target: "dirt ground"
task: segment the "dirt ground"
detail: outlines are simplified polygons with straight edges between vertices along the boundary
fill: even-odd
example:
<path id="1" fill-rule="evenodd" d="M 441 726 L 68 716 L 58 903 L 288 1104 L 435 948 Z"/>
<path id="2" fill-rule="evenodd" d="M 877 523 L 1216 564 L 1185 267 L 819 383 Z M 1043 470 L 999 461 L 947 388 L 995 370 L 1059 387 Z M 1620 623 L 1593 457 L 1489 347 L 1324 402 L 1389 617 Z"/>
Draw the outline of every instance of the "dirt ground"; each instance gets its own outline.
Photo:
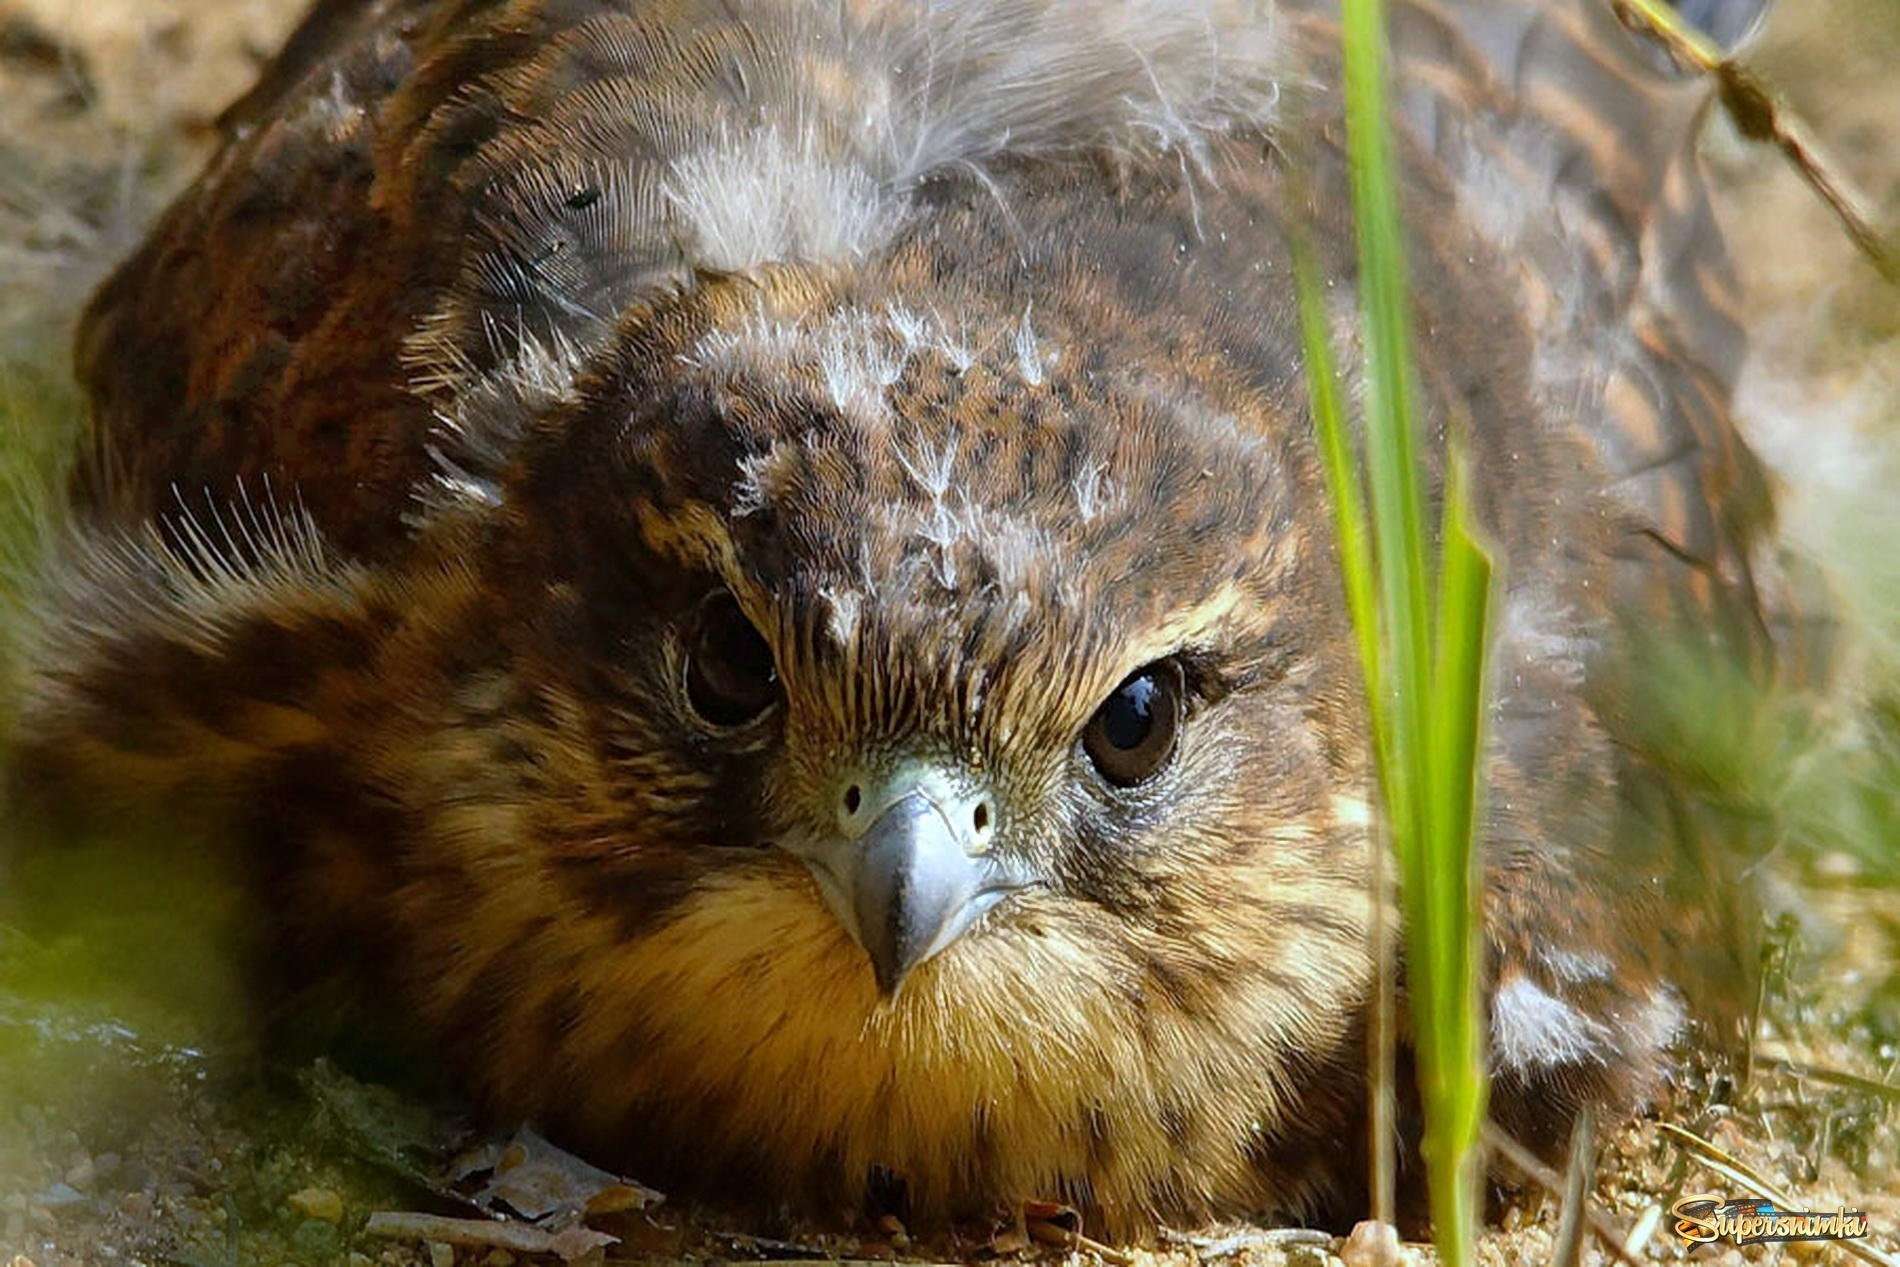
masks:
<path id="1" fill-rule="evenodd" d="M 364 1224 L 371 1211 L 456 1211 L 441 1182 L 443 1162 L 469 1143 L 451 1117 L 315 1065 L 272 1067 L 214 1018 L 235 989 L 217 937 L 228 896 L 184 880 L 160 917 L 107 899 L 112 871 L 66 878 L 89 923 L 46 942 L 0 925 L 0 1264 L 64 1267 L 74 1264 L 479 1263 L 502 1267 L 521 1253 L 374 1237 Z M 76 406 L 63 368 L 68 327 L 79 302 L 208 153 L 213 120 L 289 30 L 305 0 L 0 0 L 0 405 L 46 422 L 0 435 L 0 494 L 49 470 Z M 1900 666 L 1900 405 L 1900 305 L 1783 162 L 1716 125 L 1707 144 L 1724 214 L 1759 322 L 1741 407 L 1752 438 L 1783 479 L 1783 521 L 1792 540 L 1852 574 L 1839 590 L 1853 633 L 1849 696 L 1869 695 Z M 1807 1209 L 1865 1209 L 1888 1253 L 1900 1244 L 1900 1092 L 1881 1085 L 1900 1069 L 1894 957 L 1900 902 L 1876 861 L 1835 851 L 1794 870 L 1751 1079 L 1691 1085 L 1670 1119 L 1785 1189 Z M 1900 0 L 1784 0 L 1750 53 L 1887 225 L 1900 220 Z M 1337 1267 L 1352 1251 L 1329 1235 L 1214 1228 L 1146 1250 L 1033 1248 L 1015 1226 L 921 1247 L 890 1223 L 822 1237 L 789 1226 L 730 1233 L 717 1212 L 663 1206 L 595 1221 L 623 1239 L 604 1258 L 1030 1257 Z M 1736 1182 L 1661 1125 L 1645 1121 L 1603 1140 L 1594 1205 L 1639 1261 L 1682 1258 L 1662 1213 L 1676 1194 L 1733 1190 Z M 1481 1256 L 1491 1264 L 1551 1262 L 1561 1202 L 1533 1182 L 1501 1198 Z M 1698 1253 L 1702 1262 L 1776 1261 L 1776 1248 Z M 165 943 L 172 970 L 150 990 L 152 939 Z M 1842 1249 L 1800 1246 L 1789 1259 L 1846 1262 Z M 1602 1244 L 1586 1241 L 1584 1263 L 1612 1261 Z"/>

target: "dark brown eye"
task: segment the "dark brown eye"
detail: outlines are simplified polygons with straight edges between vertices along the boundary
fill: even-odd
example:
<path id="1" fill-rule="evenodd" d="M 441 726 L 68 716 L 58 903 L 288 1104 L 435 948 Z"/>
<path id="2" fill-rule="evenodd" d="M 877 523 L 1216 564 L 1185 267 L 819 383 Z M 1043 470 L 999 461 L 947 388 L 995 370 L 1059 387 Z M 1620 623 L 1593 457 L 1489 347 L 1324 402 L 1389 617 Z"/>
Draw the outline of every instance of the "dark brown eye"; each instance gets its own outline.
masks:
<path id="1" fill-rule="evenodd" d="M 780 698 L 775 665 L 769 645 L 729 592 L 720 591 L 703 602 L 692 633 L 686 668 L 687 695 L 692 708 L 707 721 L 719 726 L 737 726 L 759 717 Z"/>
<path id="2" fill-rule="evenodd" d="M 1185 692 L 1182 669 L 1176 661 L 1168 660 L 1149 665 L 1126 678 L 1098 708 L 1082 734 L 1083 748 L 1101 775 L 1116 786 L 1130 786 L 1143 782 L 1160 770 L 1175 751 Z"/>

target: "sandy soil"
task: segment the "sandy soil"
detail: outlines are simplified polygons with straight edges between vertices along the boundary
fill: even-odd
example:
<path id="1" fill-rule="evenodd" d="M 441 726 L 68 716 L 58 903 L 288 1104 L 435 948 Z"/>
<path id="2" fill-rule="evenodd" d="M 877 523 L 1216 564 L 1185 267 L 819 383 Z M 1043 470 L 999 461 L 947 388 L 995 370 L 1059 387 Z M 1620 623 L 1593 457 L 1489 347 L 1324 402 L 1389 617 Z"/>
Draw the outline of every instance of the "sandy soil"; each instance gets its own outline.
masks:
<path id="1" fill-rule="evenodd" d="M 434 1263 L 425 1244 L 372 1239 L 362 1225 L 370 1210 L 438 1208 L 424 1190 L 435 1163 L 460 1143 L 447 1119 L 310 1068 L 265 1071 L 239 1039 L 173 1009 L 128 1003 L 124 979 L 138 975 L 131 951 L 103 958 L 64 942 L 29 945 L 0 932 L 0 1263 L 64 1264 Z M 299 14 L 303 0 L 0 0 L 0 374 L 33 379 L 47 419 L 71 419 L 62 366 L 67 325 L 84 294 L 205 156 L 215 113 L 244 86 Z M 1709 151 L 1725 191 L 1722 208 L 1762 320 L 1743 402 L 1756 441 L 1788 481 L 1783 510 L 1792 535 L 1819 556 L 1865 558 L 1845 606 L 1860 626 L 1860 672 L 1891 669 L 1900 599 L 1899 513 L 1882 491 L 1899 487 L 1900 308 L 1782 163 L 1716 129 Z M 1846 1022 L 1895 971 L 1885 927 L 1900 919 L 1893 893 L 1869 893 L 1846 858 L 1801 925 L 1805 949 L 1770 1001 L 1755 1083 L 1739 1095 L 1720 1085 L 1693 1089 L 1675 1119 L 1789 1187 L 1812 1208 L 1858 1205 L 1890 1239 L 1900 1225 L 1894 1098 L 1776 1073 L 1779 1056 L 1882 1077 L 1900 1056 Z M 1900 0 L 1784 0 L 1754 55 L 1889 222 L 1900 221 Z M 1025 1255 L 1011 1233 L 917 1248 L 890 1226 L 777 1242 L 723 1234 L 717 1214 L 664 1207 L 608 1224 L 627 1239 L 613 1254 L 767 1259 L 803 1255 L 882 1257 L 922 1250 L 953 1257 Z M 1604 1141 L 1597 1205 L 1621 1229 L 1650 1226 L 1638 1257 L 1681 1257 L 1657 1219 L 1670 1194 L 1731 1187 L 1648 1122 Z M 1503 1200 L 1482 1254 L 1487 1263 L 1550 1262 L 1559 1203 L 1533 1184 Z M 1170 1245 L 1160 1258 L 1331 1267 L 1348 1247 L 1330 1238 L 1220 1243 Z M 200 1010 L 226 986 L 211 945 L 190 949 L 191 989 Z M 502 1266 L 509 1254 L 466 1250 L 454 1261 Z M 1763 1252 L 1731 1250 L 1699 1261 L 1760 1261 Z"/>

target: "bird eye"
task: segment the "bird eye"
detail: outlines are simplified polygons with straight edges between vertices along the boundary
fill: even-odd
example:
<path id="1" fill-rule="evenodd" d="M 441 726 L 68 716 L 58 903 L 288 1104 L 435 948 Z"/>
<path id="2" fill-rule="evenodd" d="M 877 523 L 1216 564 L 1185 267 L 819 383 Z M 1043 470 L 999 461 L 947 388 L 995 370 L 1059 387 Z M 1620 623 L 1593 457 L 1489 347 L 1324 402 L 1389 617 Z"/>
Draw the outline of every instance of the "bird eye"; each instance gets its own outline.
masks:
<path id="1" fill-rule="evenodd" d="M 1145 667 L 1127 677 L 1098 708 L 1082 734 L 1083 747 L 1096 769 L 1111 783 L 1125 788 L 1145 781 L 1161 769 L 1175 750 L 1185 692 L 1182 670 L 1178 662 L 1169 659 Z"/>
<path id="2" fill-rule="evenodd" d="M 730 593 L 722 590 L 708 598 L 700 607 L 686 663 L 687 696 L 692 708 L 705 720 L 717 726 L 737 726 L 761 716 L 779 697 L 777 674 L 770 647 Z"/>

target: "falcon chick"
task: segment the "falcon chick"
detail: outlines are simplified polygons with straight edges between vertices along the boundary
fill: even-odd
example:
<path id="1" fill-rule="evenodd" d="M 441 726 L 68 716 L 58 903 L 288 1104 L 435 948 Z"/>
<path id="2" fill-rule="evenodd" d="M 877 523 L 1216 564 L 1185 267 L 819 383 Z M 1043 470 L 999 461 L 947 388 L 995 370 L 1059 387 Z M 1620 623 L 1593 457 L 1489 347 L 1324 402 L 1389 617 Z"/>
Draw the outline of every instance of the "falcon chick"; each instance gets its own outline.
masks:
<path id="1" fill-rule="evenodd" d="M 1060 1196 L 1126 1235 L 1168 1220 L 1348 1209 L 1362 1178 L 1371 780 L 1360 686 L 1305 397 L 1289 243 L 1311 233 L 1344 342 L 1356 307 L 1332 13 L 1293 0 L 324 0 L 226 125 L 217 158 L 93 301 L 79 340 L 94 429 L 73 493 L 85 525 L 55 557 L 35 609 L 15 777 L 42 802 L 200 813 L 241 846 L 293 976 L 348 979 L 403 1012 L 486 1106 L 679 1190 L 836 1211 L 893 1174 L 920 1221 Z M 1689 147 L 1701 90 L 1667 75 L 1596 0 L 1410 0 L 1393 12 L 1422 403 L 1432 428 L 1466 435 L 1475 505 L 1502 558 L 1484 819 L 1494 1110 L 1527 1137 L 1558 1140 L 1579 1103 L 1635 1108 L 1667 1078 L 1667 1051 L 1736 963 L 1729 896 L 1703 894 L 1680 788 L 1618 729 L 1631 625 L 1690 630 L 1716 652 L 1772 665 L 1763 611 L 1769 516 L 1760 472 L 1726 416 L 1740 345 L 1727 274 Z"/>

